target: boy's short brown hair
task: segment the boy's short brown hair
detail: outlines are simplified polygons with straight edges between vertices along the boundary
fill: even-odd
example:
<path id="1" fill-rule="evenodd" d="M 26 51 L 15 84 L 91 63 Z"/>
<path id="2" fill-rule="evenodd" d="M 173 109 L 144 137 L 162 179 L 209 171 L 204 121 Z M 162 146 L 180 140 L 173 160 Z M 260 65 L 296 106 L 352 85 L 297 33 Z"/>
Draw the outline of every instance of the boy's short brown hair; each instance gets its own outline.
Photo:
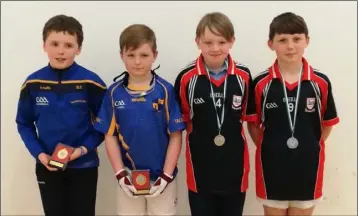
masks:
<path id="1" fill-rule="evenodd" d="M 57 32 L 64 32 L 68 33 L 73 36 L 76 36 L 79 47 L 81 47 L 84 39 L 82 26 L 80 22 L 76 19 L 73 17 L 64 15 L 60 14 L 62 15 L 57 15 L 49 19 L 45 24 L 43 28 L 43 34 L 42 32 L 43 37 L 43 41 L 45 42 L 50 32 L 54 31 Z"/>
<path id="2" fill-rule="evenodd" d="M 308 36 L 308 28 L 306 23 L 304 19 L 300 16 L 291 12 L 287 12 L 279 15 L 274 18 L 271 23 L 269 29 L 270 27 L 269 34 L 269 40 L 273 40 L 274 36 L 277 34 L 305 34 L 307 38 Z"/>
<path id="3" fill-rule="evenodd" d="M 154 52 L 158 51 L 157 50 L 156 37 L 154 31 L 149 27 L 143 24 L 133 24 L 124 29 L 121 34 L 119 39 L 120 49 L 121 52 L 125 50 L 134 50 L 138 48 L 140 46 L 145 43 L 147 43 L 151 44 L 152 50 Z"/>
<path id="4" fill-rule="evenodd" d="M 231 41 L 235 34 L 233 25 L 229 18 L 224 14 L 220 12 L 211 12 L 213 13 L 208 13 L 202 17 L 198 25 L 197 24 L 196 34 L 196 38 L 198 38 L 204 34 L 206 28 L 208 28 L 212 33 L 217 35 L 219 36 L 223 36 L 226 40 Z M 216 32 L 214 30 L 215 28 Z"/>

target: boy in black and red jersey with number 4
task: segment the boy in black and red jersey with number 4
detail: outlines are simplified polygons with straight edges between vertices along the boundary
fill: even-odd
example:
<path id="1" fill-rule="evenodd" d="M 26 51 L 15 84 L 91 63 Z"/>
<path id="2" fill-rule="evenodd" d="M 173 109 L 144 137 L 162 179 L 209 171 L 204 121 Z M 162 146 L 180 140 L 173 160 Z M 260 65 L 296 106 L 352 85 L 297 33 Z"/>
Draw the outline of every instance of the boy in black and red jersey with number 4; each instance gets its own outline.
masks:
<path id="1" fill-rule="evenodd" d="M 303 56 L 305 49 L 309 43 L 308 28 L 303 18 L 293 13 L 284 13 L 274 18 L 270 26 L 268 45 L 270 49 L 276 52 L 277 59 L 272 66 L 255 77 L 252 88 L 255 96 L 249 99 L 249 106 L 256 106 L 256 121 L 249 124 L 249 132 L 257 147 L 256 154 L 256 193 L 258 198 L 264 206 L 265 215 L 311 215 L 316 204 L 322 197 L 323 174 L 325 157 L 325 142 L 329 135 L 333 126 L 339 122 L 332 92 L 331 82 L 327 76 L 310 66 Z"/>
<path id="2" fill-rule="evenodd" d="M 187 183 L 189 191 L 189 202 L 192 216 L 201 215 L 242 215 L 246 192 L 248 185 L 249 161 L 248 149 L 242 123 L 250 118 L 250 111 L 247 107 L 249 89 L 252 79 L 248 68 L 234 61 L 229 53 L 235 41 L 233 25 L 227 16 L 221 13 L 208 13 L 200 20 L 196 32 L 196 42 L 201 54 L 198 58 L 181 71 L 176 80 L 174 87 L 182 110 L 187 132 L 186 145 L 186 161 Z"/>

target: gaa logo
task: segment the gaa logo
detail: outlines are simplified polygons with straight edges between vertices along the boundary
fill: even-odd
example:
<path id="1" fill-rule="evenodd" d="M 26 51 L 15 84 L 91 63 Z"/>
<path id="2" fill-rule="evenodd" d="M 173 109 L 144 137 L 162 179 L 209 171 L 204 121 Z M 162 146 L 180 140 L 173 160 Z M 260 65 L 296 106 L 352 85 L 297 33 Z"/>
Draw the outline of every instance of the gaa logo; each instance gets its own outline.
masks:
<path id="1" fill-rule="evenodd" d="M 118 100 L 120 101 L 115 101 L 115 106 L 124 106 L 125 104 L 123 100 Z"/>
<path id="2" fill-rule="evenodd" d="M 117 109 L 123 109 L 125 106 L 125 104 L 123 100 L 118 100 L 120 101 L 116 101 L 115 100 L 114 105 Z"/>
<path id="3" fill-rule="evenodd" d="M 36 97 L 36 105 L 41 106 L 48 106 L 49 104 L 49 102 L 46 97 Z"/>
<path id="4" fill-rule="evenodd" d="M 206 102 L 201 98 L 194 98 L 194 103 L 197 104 L 202 104 Z"/>
<path id="5" fill-rule="evenodd" d="M 272 103 L 267 103 L 265 106 L 267 109 L 278 108 L 277 104 L 274 102 L 270 102 Z"/>

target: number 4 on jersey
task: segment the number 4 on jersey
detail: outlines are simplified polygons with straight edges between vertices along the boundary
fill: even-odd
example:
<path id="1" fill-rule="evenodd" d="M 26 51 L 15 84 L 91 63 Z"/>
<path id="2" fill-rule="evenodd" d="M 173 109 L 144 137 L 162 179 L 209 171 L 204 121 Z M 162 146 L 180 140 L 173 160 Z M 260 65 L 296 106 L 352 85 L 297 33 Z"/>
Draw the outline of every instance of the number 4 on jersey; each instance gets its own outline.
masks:
<path id="1" fill-rule="evenodd" d="M 215 104 L 215 106 L 221 108 L 221 99 L 218 99 Z"/>

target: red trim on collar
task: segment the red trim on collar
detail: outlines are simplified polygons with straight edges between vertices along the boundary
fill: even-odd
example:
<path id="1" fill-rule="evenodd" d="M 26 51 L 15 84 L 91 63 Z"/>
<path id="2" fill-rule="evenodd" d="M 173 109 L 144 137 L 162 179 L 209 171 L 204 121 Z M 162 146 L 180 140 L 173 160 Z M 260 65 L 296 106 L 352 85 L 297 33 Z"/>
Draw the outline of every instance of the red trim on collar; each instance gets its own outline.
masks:
<path id="1" fill-rule="evenodd" d="M 200 75 L 208 75 L 206 69 L 204 59 L 202 54 L 200 54 L 200 55 L 197 59 L 196 64 L 197 74 Z M 234 63 L 230 54 L 229 53 L 227 57 L 228 59 L 228 65 L 227 74 L 229 74 L 233 75 L 234 73 L 235 67 L 235 63 Z"/>
<path id="2" fill-rule="evenodd" d="M 313 75 L 314 75 L 313 70 L 313 69 L 308 63 L 306 59 L 302 57 L 303 69 L 302 81 L 303 80 L 311 80 Z M 278 65 L 278 60 L 276 59 L 274 63 L 269 69 L 269 73 L 272 79 L 275 78 L 277 78 L 281 80 L 281 74 Z"/>

